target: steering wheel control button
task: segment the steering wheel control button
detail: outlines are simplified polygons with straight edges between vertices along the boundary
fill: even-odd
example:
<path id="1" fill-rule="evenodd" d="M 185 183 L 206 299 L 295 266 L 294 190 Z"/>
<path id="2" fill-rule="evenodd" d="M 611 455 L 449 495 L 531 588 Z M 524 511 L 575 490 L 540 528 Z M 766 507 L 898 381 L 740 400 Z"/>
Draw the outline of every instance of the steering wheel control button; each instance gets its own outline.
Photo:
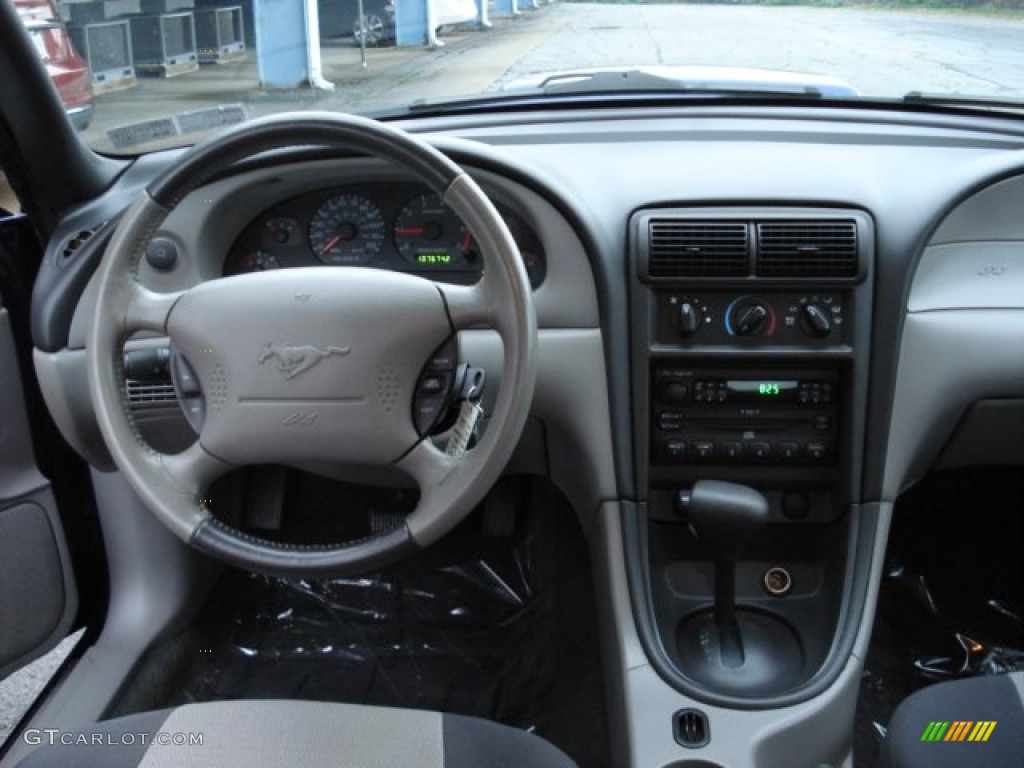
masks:
<path id="1" fill-rule="evenodd" d="M 177 351 L 173 356 L 172 371 L 172 379 L 180 396 L 184 398 L 192 397 L 201 395 L 201 388 L 197 377 L 184 355 Z"/>
<path id="2" fill-rule="evenodd" d="M 148 244 L 145 250 L 145 259 L 151 267 L 159 271 L 171 271 L 176 265 L 179 257 L 177 245 L 170 239 L 163 237 L 155 237 Z"/>
<path id="3" fill-rule="evenodd" d="M 205 400 L 201 397 L 191 397 L 180 401 L 183 412 L 189 424 L 197 434 L 201 433 L 203 424 L 205 420 Z"/>
<path id="4" fill-rule="evenodd" d="M 443 393 L 446 387 L 446 382 L 444 376 L 437 374 L 430 374 L 423 377 L 419 388 L 419 392 L 425 395 L 435 395 Z"/>

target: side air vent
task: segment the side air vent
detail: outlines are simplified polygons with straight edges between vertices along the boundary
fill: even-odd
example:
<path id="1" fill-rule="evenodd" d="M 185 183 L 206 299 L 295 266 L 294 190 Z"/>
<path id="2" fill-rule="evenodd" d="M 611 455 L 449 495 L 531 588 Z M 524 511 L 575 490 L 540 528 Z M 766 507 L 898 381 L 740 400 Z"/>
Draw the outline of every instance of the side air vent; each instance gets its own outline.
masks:
<path id="1" fill-rule="evenodd" d="M 758 241 L 756 256 L 756 275 L 764 277 L 852 278 L 858 275 L 858 243 L 856 222 L 852 220 L 809 220 L 805 221 L 782 221 L 760 222 L 756 225 Z"/>
<path id="2" fill-rule="evenodd" d="M 670 219 L 652 219 L 649 223 L 649 241 L 648 274 L 653 277 L 721 277 L 744 276 L 748 273 L 748 252 L 749 228 L 745 222 L 701 221 Z"/>
<path id="3" fill-rule="evenodd" d="M 676 741 L 681 745 L 688 748 L 699 748 L 707 745 L 710 741 L 710 729 L 706 715 L 701 711 L 694 709 L 685 709 L 676 713 L 674 717 L 674 732 Z"/>
<path id="4" fill-rule="evenodd" d="M 142 381 L 128 378 L 126 382 L 126 388 L 129 405 L 134 406 L 173 403 L 178 400 L 173 385 L 169 380 L 165 382 L 153 381 Z"/>
<path id="5" fill-rule="evenodd" d="M 63 246 L 59 252 L 59 260 L 61 265 L 71 260 L 74 256 L 92 237 L 102 224 L 89 229 L 81 230 L 72 235 L 65 241 Z"/>

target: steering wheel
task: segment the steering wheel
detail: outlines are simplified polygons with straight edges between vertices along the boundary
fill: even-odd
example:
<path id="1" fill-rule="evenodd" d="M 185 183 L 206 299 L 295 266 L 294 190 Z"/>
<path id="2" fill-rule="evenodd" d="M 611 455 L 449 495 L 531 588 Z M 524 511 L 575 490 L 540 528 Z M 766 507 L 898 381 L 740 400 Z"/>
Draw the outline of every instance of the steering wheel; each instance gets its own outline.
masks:
<path id="1" fill-rule="evenodd" d="M 534 388 L 537 333 L 530 285 L 516 246 L 501 217 L 477 184 L 451 160 L 423 141 L 387 125 L 354 116 L 315 112 L 262 118 L 240 125 L 199 144 L 141 194 L 123 215 L 94 278 L 99 288 L 87 335 L 88 377 L 98 423 L 116 465 L 147 507 L 179 538 L 213 557 L 250 570 L 291 576 L 364 572 L 398 560 L 434 542 L 456 525 L 488 491 L 507 462 L 525 423 Z M 241 275 L 208 281 L 178 293 L 156 293 L 140 283 L 139 264 L 152 234 L 187 195 L 248 157 L 289 146 L 322 148 L 377 157 L 409 170 L 435 191 L 466 223 L 480 245 L 484 267 L 481 279 L 471 286 L 444 285 L 407 274 L 360 267 L 310 267 Z M 204 493 L 218 476 L 241 466 L 312 461 L 395 467 L 410 476 L 421 489 L 418 505 L 395 530 L 356 541 L 310 545 L 286 544 L 254 537 L 215 518 Z M 473 327 L 496 329 L 503 343 L 501 386 L 484 435 L 471 451 L 450 455 L 418 432 L 413 414 L 420 378 L 435 352 L 458 331 Z M 202 391 L 205 414 L 196 442 L 177 455 L 158 453 L 141 438 L 128 413 L 122 361 L 123 341 L 139 330 L 169 336 Z"/>

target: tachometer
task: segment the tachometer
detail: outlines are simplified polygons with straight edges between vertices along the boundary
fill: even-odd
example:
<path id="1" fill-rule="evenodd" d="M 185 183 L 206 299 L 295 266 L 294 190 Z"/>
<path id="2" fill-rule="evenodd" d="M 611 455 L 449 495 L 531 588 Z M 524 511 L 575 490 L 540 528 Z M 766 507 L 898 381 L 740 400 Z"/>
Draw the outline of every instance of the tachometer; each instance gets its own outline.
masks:
<path id="1" fill-rule="evenodd" d="M 341 194 L 329 199 L 318 208 L 309 225 L 309 240 L 316 257 L 324 263 L 339 265 L 360 265 L 368 262 L 378 255 L 384 243 L 386 234 L 386 224 L 379 208 L 368 198 L 355 194 Z"/>
<path id="2" fill-rule="evenodd" d="M 414 198 L 404 205 L 397 215 L 393 232 L 396 248 L 407 261 L 419 268 L 428 269 L 463 268 L 476 261 L 476 244 L 472 235 L 454 211 L 444 203 L 436 193 L 425 193 Z"/>

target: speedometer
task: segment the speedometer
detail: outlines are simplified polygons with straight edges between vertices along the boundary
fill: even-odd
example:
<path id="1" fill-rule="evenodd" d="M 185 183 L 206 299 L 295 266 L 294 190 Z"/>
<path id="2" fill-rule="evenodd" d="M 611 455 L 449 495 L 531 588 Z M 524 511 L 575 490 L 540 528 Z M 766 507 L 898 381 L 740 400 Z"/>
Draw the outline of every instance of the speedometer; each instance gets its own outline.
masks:
<path id="1" fill-rule="evenodd" d="M 352 194 L 342 194 L 330 198 L 317 209 L 309 224 L 309 236 L 310 244 L 317 258 L 326 264 L 343 265 L 360 265 L 368 263 L 379 254 L 386 238 L 386 225 L 380 209 L 371 201 L 362 195 Z"/>
<path id="2" fill-rule="evenodd" d="M 471 234 L 456 213 L 442 201 L 436 193 L 425 193 L 414 198 L 404 205 L 397 215 L 393 232 L 395 244 L 401 255 L 414 266 L 424 269 L 463 269 L 476 259 L 475 242 Z"/>

